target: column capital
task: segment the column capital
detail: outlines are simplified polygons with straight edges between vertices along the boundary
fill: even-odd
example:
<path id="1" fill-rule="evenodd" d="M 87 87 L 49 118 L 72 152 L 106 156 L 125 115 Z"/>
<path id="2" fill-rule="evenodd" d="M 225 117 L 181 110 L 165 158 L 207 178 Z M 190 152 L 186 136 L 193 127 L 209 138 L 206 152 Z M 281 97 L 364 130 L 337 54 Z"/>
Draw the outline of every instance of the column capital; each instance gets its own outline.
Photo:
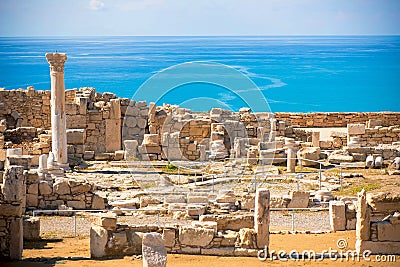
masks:
<path id="1" fill-rule="evenodd" d="M 46 59 L 47 61 L 50 65 L 50 70 L 53 72 L 64 72 L 64 64 L 67 59 L 67 57 L 65 53 L 46 53 Z"/>

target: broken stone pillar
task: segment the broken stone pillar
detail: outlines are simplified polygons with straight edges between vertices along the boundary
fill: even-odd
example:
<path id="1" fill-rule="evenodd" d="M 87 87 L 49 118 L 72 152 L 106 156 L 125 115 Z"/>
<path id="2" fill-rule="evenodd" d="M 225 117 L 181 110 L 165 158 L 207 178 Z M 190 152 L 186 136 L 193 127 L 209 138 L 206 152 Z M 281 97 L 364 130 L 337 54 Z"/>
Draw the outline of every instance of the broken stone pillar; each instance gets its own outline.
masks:
<path id="1" fill-rule="evenodd" d="M 124 143 L 125 152 L 124 157 L 125 160 L 131 160 L 137 158 L 137 154 L 138 142 L 137 140 L 125 140 Z"/>
<path id="2" fill-rule="evenodd" d="M 269 230 L 270 214 L 269 210 L 270 194 L 269 190 L 264 188 L 259 188 L 256 192 L 255 202 L 254 221 L 254 228 L 257 235 L 257 248 L 262 249 L 269 246 Z"/>
<path id="3" fill-rule="evenodd" d="M 120 100 L 118 99 L 111 99 L 110 102 L 110 115 L 109 119 L 106 120 L 106 151 L 109 152 L 114 152 L 121 149 L 121 117 Z"/>
<path id="4" fill-rule="evenodd" d="M 44 179 L 47 172 L 48 171 L 47 166 L 47 162 L 48 158 L 47 154 L 44 154 L 39 156 L 39 165 L 37 171 L 38 174 L 41 179 Z"/>
<path id="5" fill-rule="evenodd" d="M 51 87 L 51 116 L 52 138 L 52 151 L 54 155 L 54 160 L 59 168 L 65 170 L 69 169 L 67 154 L 67 141 L 66 126 L 65 103 L 64 67 L 64 64 L 67 58 L 66 54 L 54 53 L 46 53 L 46 59 L 50 65 Z"/>
<path id="6" fill-rule="evenodd" d="M 365 190 L 363 189 L 362 191 L 358 193 L 357 213 L 356 214 L 357 218 L 356 229 L 356 237 L 357 241 L 360 240 L 369 240 L 370 238 L 370 210 L 367 203 Z"/>
<path id="7" fill-rule="evenodd" d="M 331 201 L 330 200 L 329 205 L 330 224 L 332 231 L 339 231 L 346 230 L 346 220 L 345 203 L 342 201 Z"/>
<path id="8" fill-rule="evenodd" d="M 312 132 L 312 146 L 315 147 L 319 147 L 320 145 L 319 146 L 320 138 L 320 132 Z"/>
<path id="9" fill-rule="evenodd" d="M 285 144 L 287 148 L 287 172 L 292 173 L 296 172 L 295 171 L 296 163 L 296 152 L 294 146 L 294 139 L 289 139 L 289 138 L 285 140 Z"/>
<path id="10" fill-rule="evenodd" d="M 142 241 L 142 247 L 143 267 L 165 267 L 167 262 L 167 252 L 161 234 L 157 233 L 144 233 Z"/>

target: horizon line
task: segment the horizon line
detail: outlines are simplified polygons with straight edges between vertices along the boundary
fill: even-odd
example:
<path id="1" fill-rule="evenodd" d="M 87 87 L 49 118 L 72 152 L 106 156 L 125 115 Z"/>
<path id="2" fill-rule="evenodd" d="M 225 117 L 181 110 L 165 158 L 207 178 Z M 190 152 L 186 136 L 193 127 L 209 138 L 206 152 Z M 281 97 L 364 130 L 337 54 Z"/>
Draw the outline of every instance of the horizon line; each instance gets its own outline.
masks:
<path id="1" fill-rule="evenodd" d="M 395 37 L 400 36 L 400 32 L 399 34 L 291 34 L 287 35 L 283 34 L 276 35 L 253 34 L 225 35 L 200 35 L 202 34 L 196 35 L 0 35 L 0 38 L 21 38 L 25 37 L 31 38 L 35 37 L 36 38 L 51 38 L 74 37 L 372 37 L 376 36 L 383 37 L 387 36 L 388 37 Z"/>

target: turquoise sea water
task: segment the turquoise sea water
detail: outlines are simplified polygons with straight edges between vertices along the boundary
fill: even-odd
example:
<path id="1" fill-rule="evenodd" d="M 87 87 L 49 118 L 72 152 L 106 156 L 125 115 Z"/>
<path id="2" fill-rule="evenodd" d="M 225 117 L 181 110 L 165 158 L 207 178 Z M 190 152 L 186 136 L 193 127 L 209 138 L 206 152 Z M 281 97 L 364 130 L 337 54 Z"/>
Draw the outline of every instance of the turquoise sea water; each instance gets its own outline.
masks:
<path id="1" fill-rule="evenodd" d="M 74 88 L 87 86 L 94 87 L 100 92 L 112 92 L 121 97 L 131 98 L 140 85 L 157 72 L 176 64 L 194 61 L 209 61 L 229 65 L 251 78 L 260 89 L 267 100 L 273 112 L 289 111 L 293 112 L 338 111 L 400 111 L 400 36 L 379 36 L 269 37 L 258 36 L 254 37 L 60 37 L 56 38 L 18 37 L 0 37 L 0 87 L 11 89 L 32 85 L 37 89 L 50 89 L 49 68 L 44 56 L 46 52 L 66 52 L 68 57 L 65 67 L 65 80 L 66 88 Z M 210 107 L 203 103 L 189 101 L 194 98 L 213 98 L 223 102 L 228 107 L 237 110 L 245 104 L 227 89 L 197 83 L 183 86 L 185 90 L 176 89 L 160 101 L 189 107 L 196 110 L 206 110 Z"/>

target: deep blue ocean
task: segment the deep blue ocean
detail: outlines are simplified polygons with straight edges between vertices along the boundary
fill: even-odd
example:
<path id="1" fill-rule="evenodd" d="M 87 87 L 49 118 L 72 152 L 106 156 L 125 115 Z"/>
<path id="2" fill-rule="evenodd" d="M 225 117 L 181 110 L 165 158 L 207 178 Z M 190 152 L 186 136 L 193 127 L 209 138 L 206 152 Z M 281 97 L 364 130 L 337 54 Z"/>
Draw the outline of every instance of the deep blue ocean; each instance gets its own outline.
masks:
<path id="1" fill-rule="evenodd" d="M 254 37 L 50 37 L 0 37 L 0 86 L 8 89 L 25 88 L 30 85 L 38 89 L 48 90 L 50 86 L 49 66 L 45 59 L 45 53 L 57 51 L 67 53 L 68 59 L 65 65 L 65 84 L 67 89 L 83 87 L 95 87 L 98 92 L 114 92 L 117 96 L 132 98 L 136 90 L 148 79 L 162 70 L 181 63 L 196 61 L 208 61 L 231 66 L 250 78 L 261 91 L 273 112 L 312 112 L 355 111 L 359 112 L 376 111 L 400 111 L 400 36 L 360 36 L 282 37 L 256 36 Z M 183 85 L 185 90 L 177 89 L 158 100 L 158 104 L 166 103 L 177 104 L 203 112 L 211 107 L 204 101 L 188 101 L 193 98 L 206 99 L 216 99 L 226 107 L 236 110 L 245 105 L 237 96 L 225 88 L 197 83 Z M 154 99 L 135 99 L 149 101 Z"/>

